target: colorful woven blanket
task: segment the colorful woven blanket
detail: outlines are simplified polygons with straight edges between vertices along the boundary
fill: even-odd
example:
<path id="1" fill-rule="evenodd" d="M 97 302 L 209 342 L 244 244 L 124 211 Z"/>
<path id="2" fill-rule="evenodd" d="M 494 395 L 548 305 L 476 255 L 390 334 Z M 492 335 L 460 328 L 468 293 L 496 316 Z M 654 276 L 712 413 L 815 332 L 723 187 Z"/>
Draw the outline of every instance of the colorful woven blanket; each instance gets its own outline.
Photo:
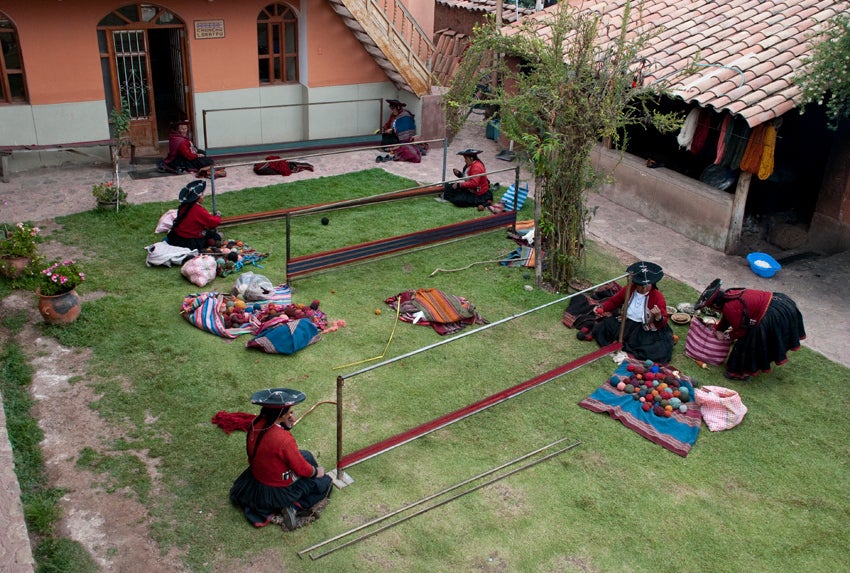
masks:
<path id="1" fill-rule="evenodd" d="M 647 439 L 683 457 L 687 455 L 697 439 L 702 421 L 700 407 L 694 399 L 694 391 L 690 378 L 667 367 L 649 366 L 643 362 L 627 358 L 618 367 L 611 378 L 578 405 L 593 412 L 606 413 Z"/>
<path id="2" fill-rule="evenodd" d="M 399 320 L 421 325 L 430 326 L 441 335 L 454 333 L 471 324 L 487 324 L 487 320 L 480 316 L 471 302 L 464 298 L 445 293 L 437 289 L 427 288 L 414 291 L 410 290 L 389 298 L 385 301 L 394 311 L 400 303 Z"/>

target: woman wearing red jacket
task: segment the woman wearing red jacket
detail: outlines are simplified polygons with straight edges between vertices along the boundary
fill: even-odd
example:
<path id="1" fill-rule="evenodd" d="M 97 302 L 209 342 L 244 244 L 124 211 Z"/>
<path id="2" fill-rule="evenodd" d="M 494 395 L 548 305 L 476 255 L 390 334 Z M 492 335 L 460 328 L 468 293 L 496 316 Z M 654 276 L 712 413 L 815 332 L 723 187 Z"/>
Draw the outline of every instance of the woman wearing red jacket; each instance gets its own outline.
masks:
<path id="1" fill-rule="evenodd" d="M 166 238 L 166 242 L 170 245 L 203 251 L 211 246 L 219 246 L 222 238 L 215 228 L 222 222 L 220 213 L 211 214 L 202 204 L 207 181 L 199 179 L 186 185 L 180 192 L 179 197 L 180 203 L 176 217 Z"/>
<path id="2" fill-rule="evenodd" d="M 625 317 L 626 321 L 623 331 L 623 350 L 637 359 L 644 360 L 648 359 L 661 364 L 668 364 L 672 358 L 673 334 L 668 322 L 665 297 L 656 286 L 663 276 L 663 269 L 653 262 L 640 261 L 628 266 L 627 271 L 631 277 L 631 285 L 622 289 L 593 309 L 595 313 L 602 318 L 593 327 L 592 336 L 600 346 L 605 346 L 618 340 L 621 328 L 621 313 L 617 311 L 626 303 Z"/>
<path id="3" fill-rule="evenodd" d="M 189 136 L 189 121 L 175 123 L 169 136 L 169 152 L 165 159 L 159 163 L 158 169 L 163 172 L 180 173 L 187 172 L 196 172 L 213 165 L 213 160 L 205 156 L 204 150 L 198 150 Z"/>
<path id="4" fill-rule="evenodd" d="M 726 362 L 725 378 L 735 380 L 747 380 L 760 372 L 771 372 L 771 362 L 780 365 L 787 361 L 787 352 L 800 349 L 800 343 L 806 336 L 803 318 L 794 301 L 783 293 L 740 288 L 721 289 L 721 279 L 715 279 L 700 296 L 694 308 L 699 309 L 707 307 L 721 313 L 722 318 L 715 326 L 715 334 L 720 339 L 729 339 L 735 342 Z"/>
<path id="5" fill-rule="evenodd" d="M 314 521 L 327 505 L 333 482 L 309 451 L 299 449 L 291 431 L 295 418 L 292 406 L 305 400 L 305 393 L 284 388 L 274 388 L 253 393 L 252 403 L 262 406 L 261 411 L 249 427 L 246 442 L 249 466 L 235 481 L 230 491 L 230 500 L 242 509 L 247 519 L 256 527 L 262 527 L 270 523 L 280 524 L 289 531 Z"/>
<path id="6" fill-rule="evenodd" d="M 463 180 L 445 184 L 443 193 L 437 200 L 448 201 L 459 207 L 475 207 L 480 211 L 492 203 L 493 196 L 489 186 L 489 181 L 485 174 L 486 168 L 478 156 L 482 151 L 474 149 L 467 149 L 457 153 L 464 157 L 465 166 L 463 170 L 454 169 L 454 175 L 459 178 L 469 177 Z"/>

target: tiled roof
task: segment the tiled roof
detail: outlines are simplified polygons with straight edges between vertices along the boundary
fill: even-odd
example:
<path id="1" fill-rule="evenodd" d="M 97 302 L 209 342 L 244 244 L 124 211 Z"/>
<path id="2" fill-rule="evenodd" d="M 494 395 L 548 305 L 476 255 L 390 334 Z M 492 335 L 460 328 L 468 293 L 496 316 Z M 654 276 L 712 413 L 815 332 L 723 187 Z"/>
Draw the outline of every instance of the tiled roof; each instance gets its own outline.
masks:
<path id="1" fill-rule="evenodd" d="M 496 0 L 436 0 L 436 4 L 443 6 L 477 12 L 495 14 L 497 8 L 497 4 Z M 503 24 L 509 24 L 517 21 L 517 5 L 514 3 L 503 2 L 502 18 Z M 529 8 L 519 7 L 519 12 L 520 18 L 535 11 Z"/>
<path id="2" fill-rule="evenodd" d="M 647 63 L 643 71 L 645 84 L 669 77 L 673 94 L 688 102 L 718 110 L 725 110 L 742 117 L 753 127 L 778 117 L 796 107 L 801 100 L 801 91 L 793 82 L 794 75 L 801 73 L 802 59 L 812 50 L 808 35 L 819 30 L 836 14 L 850 12 L 850 0 L 647 0 L 640 12 L 637 8 L 638 2 L 633 0 L 629 33 L 634 33 L 641 26 L 645 29 L 658 29 L 659 33 L 642 53 Z M 561 4 L 569 4 L 581 9 L 600 12 L 609 37 L 616 38 L 626 0 L 561 0 Z M 694 73 L 683 77 L 675 75 L 696 63 Z M 527 17 L 532 18 L 545 17 L 545 11 Z M 558 10 L 558 4 L 546 10 Z M 539 34 L 548 35 L 544 28 Z M 640 14 L 642 23 L 636 20 Z"/>

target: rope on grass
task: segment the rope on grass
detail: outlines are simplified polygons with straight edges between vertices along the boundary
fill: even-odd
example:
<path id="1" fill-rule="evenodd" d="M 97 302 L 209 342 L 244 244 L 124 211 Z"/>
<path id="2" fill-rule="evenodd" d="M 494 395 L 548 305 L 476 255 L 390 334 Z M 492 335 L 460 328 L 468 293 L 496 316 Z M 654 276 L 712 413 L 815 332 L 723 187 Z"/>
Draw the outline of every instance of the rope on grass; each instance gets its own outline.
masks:
<path id="1" fill-rule="evenodd" d="M 446 269 L 438 268 L 433 271 L 428 277 L 432 277 L 439 272 L 456 272 L 468 269 L 475 265 L 493 263 L 499 263 L 505 260 L 504 258 L 500 259 L 491 260 L 483 261 L 477 261 L 463 267 L 454 269 Z M 510 262 L 525 262 L 530 259 L 527 256 L 526 258 L 516 259 L 511 259 Z"/>
<path id="2" fill-rule="evenodd" d="M 401 303 L 397 304 L 395 321 L 389 338 L 382 354 L 378 356 L 355 362 L 334 367 L 333 370 L 335 370 L 358 365 L 384 358 L 394 336 L 396 328 L 399 322 Z"/>

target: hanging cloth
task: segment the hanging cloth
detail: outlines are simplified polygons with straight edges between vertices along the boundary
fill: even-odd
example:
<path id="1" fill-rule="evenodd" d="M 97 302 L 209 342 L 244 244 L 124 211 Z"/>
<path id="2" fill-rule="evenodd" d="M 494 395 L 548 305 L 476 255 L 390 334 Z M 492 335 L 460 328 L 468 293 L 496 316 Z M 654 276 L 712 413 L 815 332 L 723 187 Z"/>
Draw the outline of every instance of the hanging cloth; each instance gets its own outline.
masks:
<path id="1" fill-rule="evenodd" d="M 731 116 L 726 113 L 721 123 L 718 141 L 716 157 L 714 163 L 716 165 L 720 165 L 723 159 L 728 141 L 731 134 L 730 124 L 731 122 Z"/>
<path id="2" fill-rule="evenodd" d="M 739 169 L 741 160 L 743 156 L 749 137 L 750 128 L 744 119 L 737 117 L 732 122 L 730 130 L 731 135 L 728 139 L 722 164 L 727 167 L 733 170 Z"/>
<path id="3" fill-rule="evenodd" d="M 764 140 L 767 124 L 761 124 L 752 130 L 752 131 L 741 161 L 740 166 L 741 171 L 753 174 L 757 174 L 761 163 L 764 145 Z"/>
<path id="4" fill-rule="evenodd" d="M 683 124 L 677 137 L 677 141 L 680 147 L 689 150 L 691 149 L 691 145 L 696 129 L 700 112 L 700 107 L 694 107 L 688 114 Z"/>
<path id="5" fill-rule="evenodd" d="M 712 112 L 706 109 L 701 109 L 698 121 L 691 145 L 690 149 L 692 156 L 697 156 L 705 145 L 709 134 L 712 116 Z"/>
<path id="6" fill-rule="evenodd" d="M 760 165 L 758 172 L 758 176 L 760 180 L 765 180 L 771 176 L 774 170 L 774 155 L 777 136 L 777 130 L 772 123 L 766 127 L 763 145 L 762 155 Z"/>

